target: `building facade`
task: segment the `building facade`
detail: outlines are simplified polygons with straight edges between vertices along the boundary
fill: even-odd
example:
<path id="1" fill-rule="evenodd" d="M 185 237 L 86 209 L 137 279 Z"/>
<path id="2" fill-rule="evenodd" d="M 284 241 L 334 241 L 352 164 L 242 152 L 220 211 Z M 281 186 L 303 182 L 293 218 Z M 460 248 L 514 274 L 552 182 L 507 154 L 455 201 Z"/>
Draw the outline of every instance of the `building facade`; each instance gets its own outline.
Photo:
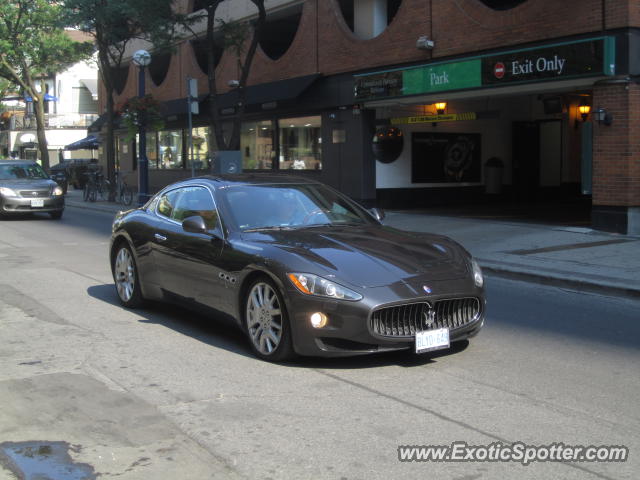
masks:
<path id="1" fill-rule="evenodd" d="M 590 200 L 594 228 L 625 233 L 640 233 L 640 132 L 638 127 L 640 2 L 629 0 L 342 0 L 267 1 L 268 17 L 250 75 L 240 152 L 243 171 L 269 171 L 315 177 L 367 204 L 399 208 L 470 202 L 500 193 L 500 201 L 536 202 L 568 197 Z M 184 39 L 173 53 L 155 54 L 146 75 L 147 91 L 165 104 L 165 128 L 147 135 L 151 190 L 191 174 L 192 165 L 200 174 L 209 171 L 213 154 L 207 147 L 206 69 L 204 44 L 197 36 Z M 236 98 L 230 86 L 239 77 L 233 52 L 225 51 L 218 55 L 217 70 L 220 114 L 229 119 L 236 114 Z M 187 78 L 197 79 L 202 97 L 200 114 L 193 117 L 193 156 L 187 146 Z M 118 72 L 118 103 L 137 95 L 137 67 L 128 64 Z M 220 12 L 227 21 L 253 18 L 257 13 L 246 0 L 225 1 Z M 120 168 L 136 170 L 136 146 L 120 134 L 117 151 Z M 178 7 L 185 12 L 198 12 L 198 0 L 183 0 Z"/>
<path id="2" fill-rule="evenodd" d="M 88 128 L 98 117 L 98 70 L 95 59 L 76 63 L 64 71 L 55 73 L 44 79 L 45 97 L 45 131 L 48 144 L 50 165 L 55 165 L 63 158 L 90 158 L 93 152 L 88 150 L 66 151 L 64 147 L 86 137 Z M 17 97 L 4 102 L 5 110 L 2 114 L 0 125 L 0 157 L 15 157 L 36 160 L 38 156 L 36 133 L 36 120 L 30 98 Z M 87 41 L 87 37 L 80 32 L 69 30 L 68 35 L 77 41 Z"/>

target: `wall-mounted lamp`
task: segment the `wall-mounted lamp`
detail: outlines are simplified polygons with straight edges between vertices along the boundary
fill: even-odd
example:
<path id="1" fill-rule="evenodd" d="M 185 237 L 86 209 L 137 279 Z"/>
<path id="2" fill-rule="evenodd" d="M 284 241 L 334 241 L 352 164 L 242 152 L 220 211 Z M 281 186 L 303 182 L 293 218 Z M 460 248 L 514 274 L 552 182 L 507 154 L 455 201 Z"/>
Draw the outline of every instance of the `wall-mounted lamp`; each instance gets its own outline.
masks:
<path id="1" fill-rule="evenodd" d="M 613 116 L 603 108 L 602 107 L 598 107 L 593 113 L 595 117 L 599 124 L 603 124 L 609 126 L 612 124 Z"/>
<path id="2" fill-rule="evenodd" d="M 583 98 L 581 102 L 578 107 L 578 111 L 581 116 L 583 122 L 585 122 L 591 110 L 591 106 L 587 103 L 586 99 Z"/>
<path id="3" fill-rule="evenodd" d="M 443 115 L 445 112 L 447 104 L 446 102 L 436 102 L 435 105 L 436 111 L 438 115 Z"/>
<path id="4" fill-rule="evenodd" d="M 581 116 L 583 124 L 587 119 L 591 110 L 591 106 L 587 102 L 587 100 L 583 97 L 580 103 L 577 108 L 577 113 Z M 578 129 L 580 125 L 580 121 L 576 117 L 575 124 L 575 129 Z"/>

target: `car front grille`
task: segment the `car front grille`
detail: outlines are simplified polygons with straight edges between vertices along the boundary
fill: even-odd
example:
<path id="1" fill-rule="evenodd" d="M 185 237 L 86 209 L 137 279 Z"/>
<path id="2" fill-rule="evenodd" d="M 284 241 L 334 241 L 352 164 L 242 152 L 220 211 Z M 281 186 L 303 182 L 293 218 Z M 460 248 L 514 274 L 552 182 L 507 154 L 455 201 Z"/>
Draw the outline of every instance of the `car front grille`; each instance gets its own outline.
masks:
<path id="1" fill-rule="evenodd" d="M 369 326 L 371 331 L 378 335 L 396 337 L 413 337 L 417 331 L 445 328 L 454 329 L 462 327 L 478 319 L 481 313 L 481 303 L 479 299 L 474 297 L 438 300 L 433 303 L 422 302 L 379 308 L 372 313 Z"/>
<path id="2" fill-rule="evenodd" d="M 50 190 L 48 189 L 44 190 L 41 189 L 37 190 L 23 190 L 18 192 L 21 197 L 26 198 L 46 198 L 50 196 Z"/>

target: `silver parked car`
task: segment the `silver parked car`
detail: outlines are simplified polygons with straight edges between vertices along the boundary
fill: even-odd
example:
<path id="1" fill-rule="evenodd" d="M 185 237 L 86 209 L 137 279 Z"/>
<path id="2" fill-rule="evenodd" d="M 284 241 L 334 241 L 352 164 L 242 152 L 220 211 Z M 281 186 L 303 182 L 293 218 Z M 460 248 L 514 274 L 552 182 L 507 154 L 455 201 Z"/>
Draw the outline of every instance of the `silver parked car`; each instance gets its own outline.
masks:
<path id="1" fill-rule="evenodd" d="M 63 189 L 53 180 L 44 171 L 37 163 L 31 161 L 17 160 L 0 160 L 0 217 L 5 217 L 12 214 L 21 214 L 37 212 L 47 212 L 53 219 L 61 219 L 64 210 L 65 204 Z"/>

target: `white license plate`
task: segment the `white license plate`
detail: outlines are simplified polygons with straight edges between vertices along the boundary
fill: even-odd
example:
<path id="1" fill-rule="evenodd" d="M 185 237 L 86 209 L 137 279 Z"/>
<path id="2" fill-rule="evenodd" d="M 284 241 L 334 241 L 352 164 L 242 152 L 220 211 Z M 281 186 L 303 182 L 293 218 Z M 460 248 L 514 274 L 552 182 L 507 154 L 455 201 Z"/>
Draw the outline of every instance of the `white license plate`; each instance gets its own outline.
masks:
<path id="1" fill-rule="evenodd" d="M 44 199 L 31 199 L 31 207 L 33 208 L 44 207 Z"/>
<path id="2" fill-rule="evenodd" d="M 416 353 L 422 353 L 430 351 L 448 348 L 450 347 L 449 331 L 448 327 L 439 329 L 426 331 L 420 331 L 416 333 L 415 342 L 415 349 Z"/>

